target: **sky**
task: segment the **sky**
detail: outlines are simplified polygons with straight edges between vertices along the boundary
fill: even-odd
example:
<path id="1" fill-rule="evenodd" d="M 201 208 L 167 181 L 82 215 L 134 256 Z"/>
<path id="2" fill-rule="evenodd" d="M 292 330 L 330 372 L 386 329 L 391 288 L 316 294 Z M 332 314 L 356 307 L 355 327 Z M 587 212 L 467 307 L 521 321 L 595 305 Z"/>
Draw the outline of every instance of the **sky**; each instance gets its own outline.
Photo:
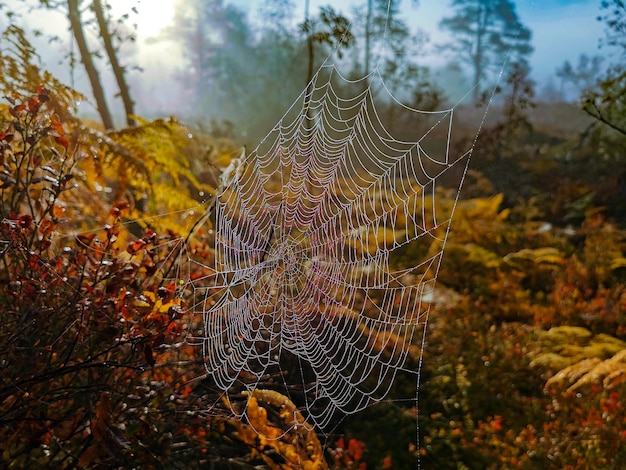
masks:
<path id="1" fill-rule="evenodd" d="M 598 49 L 599 40 L 604 34 L 603 26 L 596 18 L 600 12 L 599 5 L 601 0 L 520 0 L 515 2 L 520 21 L 532 30 L 534 51 L 530 59 L 534 79 L 541 85 L 554 76 L 556 68 L 562 65 L 565 60 L 575 63 L 582 52 L 588 55 L 608 53 Z M 446 41 L 445 34 L 437 28 L 440 20 L 451 13 L 451 0 L 403 0 L 402 11 L 405 20 L 413 30 L 420 29 L 428 33 L 431 45 Z M 139 4 L 139 34 L 144 39 L 156 36 L 162 29 L 168 25 L 172 16 L 175 0 L 141 0 Z M 331 4 L 336 9 L 347 13 L 358 2 L 354 0 L 311 0 L 310 10 L 314 12 L 324 5 Z M 162 54 L 163 42 L 149 46 L 140 42 L 139 46 L 144 50 L 147 64 L 166 60 Z M 248 11 L 252 19 L 262 0 L 229 0 L 233 3 Z M 420 60 L 428 65 L 436 64 L 441 55 L 433 53 L 431 57 L 425 57 Z M 110 0 L 114 7 L 123 9 L 123 5 L 131 4 L 128 0 Z M 304 0 L 294 0 L 298 9 L 298 16 L 304 16 Z"/>
<path id="2" fill-rule="evenodd" d="M 540 89 L 549 80 L 554 78 L 555 71 L 566 59 L 575 64 L 581 52 L 590 55 L 608 53 L 598 49 L 598 44 L 604 33 L 603 26 L 596 18 L 600 12 L 600 0 L 520 0 L 515 2 L 520 21 L 532 30 L 534 51 L 530 59 L 533 76 Z M 181 45 L 155 38 L 172 22 L 176 0 L 109 0 L 115 14 L 122 14 L 129 11 L 132 6 L 137 5 L 138 15 L 132 15 L 130 20 L 138 24 L 138 40 L 133 46 L 136 64 L 144 70 L 140 75 L 134 74 L 131 82 L 142 85 L 132 90 L 145 108 L 138 111 L 146 114 L 164 112 L 171 106 L 167 99 L 168 90 L 176 86 L 177 73 L 183 66 Z M 446 36 L 438 27 L 440 20 L 451 14 L 450 4 L 453 0 L 403 0 L 401 5 L 404 19 L 414 31 L 420 29 L 428 34 L 431 46 L 445 42 Z M 66 24 L 62 18 L 56 22 L 51 22 L 49 18 L 28 14 L 26 21 L 47 30 L 57 26 L 59 36 L 70 39 Z M 311 0 L 310 10 L 314 13 L 323 5 L 331 4 L 337 10 L 348 13 L 358 0 Z M 252 21 L 259 6 L 263 0 L 227 0 L 248 11 Z M 441 53 L 432 53 L 416 61 L 427 66 L 442 65 Z M 83 72 L 76 71 L 72 84 L 88 94 L 89 89 Z M 58 75 L 67 74 L 60 64 L 48 63 L 49 68 Z M 298 9 L 297 16 L 302 18 L 305 0 L 293 0 Z"/>
<path id="3" fill-rule="evenodd" d="M 599 40 L 603 35 L 603 26 L 596 18 L 600 12 L 598 0 L 522 0 L 516 2 L 517 11 L 521 21 L 533 31 L 532 41 L 535 49 L 531 62 L 537 78 L 542 80 L 553 74 L 556 67 L 562 64 L 564 60 L 575 61 L 580 53 L 595 54 L 600 52 L 597 47 Z M 403 15 L 408 24 L 415 29 L 420 28 L 428 33 L 433 43 L 445 40 L 445 36 L 438 28 L 439 21 L 450 13 L 451 0 L 421 0 L 417 2 L 410 0 L 403 0 L 402 5 Z M 139 13 L 138 19 L 139 31 L 143 38 L 155 36 L 170 23 L 175 0 L 140 0 L 138 9 Z M 311 0 L 311 12 L 317 11 L 319 7 L 330 3 L 338 10 L 347 12 L 358 2 L 354 0 Z M 231 0 L 231 2 L 250 12 L 252 18 L 262 0 Z M 132 3 L 127 0 L 110 0 L 111 5 L 122 10 L 124 5 Z M 295 0 L 300 16 L 303 16 L 304 0 Z"/>

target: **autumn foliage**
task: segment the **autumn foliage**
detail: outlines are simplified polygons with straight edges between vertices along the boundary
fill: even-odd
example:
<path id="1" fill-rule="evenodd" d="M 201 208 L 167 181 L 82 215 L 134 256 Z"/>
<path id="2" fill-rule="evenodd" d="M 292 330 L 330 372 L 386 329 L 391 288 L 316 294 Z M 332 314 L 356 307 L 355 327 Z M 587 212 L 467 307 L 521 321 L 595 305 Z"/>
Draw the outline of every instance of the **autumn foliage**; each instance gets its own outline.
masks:
<path id="1" fill-rule="evenodd" d="M 504 163 L 524 173 L 527 188 L 500 188 L 493 167 L 483 163 L 469 173 L 462 200 L 458 201 L 431 314 L 419 391 L 419 409 L 414 400 L 392 401 L 396 397 L 415 396 L 415 375 L 399 375 L 389 400 L 337 424 L 330 435 L 313 430 L 293 403 L 276 391 L 259 389 L 228 400 L 206 383 L 200 349 L 192 341 L 200 320 L 188 281 L 210 277 L 213 252 L 206 214 L 206 197 L 213 194 L 219 158 L 229 160 L 227 149 L 210 161 L 203 161 L 189 130 L 176 120 L 137 120 L 136 128 L 106 132 L 74 115 L 73 102 L 81 97 L 33 65 L 34 53 L 19 30 L 11 27 L 6 36 L 13 48 L 1 55 L 0 86 L 5 99 L 0 108 L 0 406 L 0 467 L 12 468 L 248 468 L 254 464 L 277 469 L 300 468 L 384 469 L 411 468 L 420 460 L 423 468 L 617 468 L 626 465 L 626 266 L 624 221 L 615 203 L 619 188 L 604 194 L 605 184 L 621 165 L 587 159 L 593 147 L 579 150 L 584 158 L 568 163 L 560 157 L 565 137 L 535 158 L 513 154 Z M 410 266 L 421 253 L 407 249 L 393 264 Z M 443 189 L 438 195 L 450 211 L 456 203 L 452 193 Z M 504 165 L 493 154 L 483 161 Z M 232 418 L 246 408 L 246 420 Z"/>
<path id="2" fill-rule="evenodd" d="M 162 419 L 176 413 L 175 402 L 185 391 L 177 388 L 186 381 L 176 369 L 160 370 L 164 363 L 191 356 L 184 351 L 184 304 L 175 279 L 158 275 L 167 271 L 171 245 L 180 237 L 170 230 L 161 235 L 145 227 L 140 237 L 130 237 L 125 219 L 132 213 L 134 201 L 124 196 L 131 184 L 141 185 L 148 174 L 137 173 L 133 181 L 116 181 L 118 191 L 110 193 L 102 189 L 111 184 L 111 171 L 121 171 L 107 160 L 112 147 L 122 145 L 93 129 L 86 130 L 81 122 L 69 114 L 71 95 L 63 96 L 42 77 L 29 94 L 25 89 L 8 89 L 0 133 L 2 176 L 2 195 L 0 200 L 2 273 L 0 354 L 3 371 L 0 392 L 0 435 L 4 443 L 0 460 L 10 468 L 45 467 L 100 467 L 133 460 L 149 467 L 167 457 L 168 449 L 181 433 L 177 432 L 175 422 Z M 10 56 L 3 61 L 6 68 L 12 64 Z"/>

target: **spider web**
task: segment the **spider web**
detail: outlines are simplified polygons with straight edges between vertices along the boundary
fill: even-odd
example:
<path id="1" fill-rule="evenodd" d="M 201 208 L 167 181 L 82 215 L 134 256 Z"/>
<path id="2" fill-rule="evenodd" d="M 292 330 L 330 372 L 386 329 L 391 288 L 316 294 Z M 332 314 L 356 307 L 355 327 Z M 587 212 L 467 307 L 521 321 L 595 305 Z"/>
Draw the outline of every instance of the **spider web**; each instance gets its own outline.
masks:
<path id="1" fill-rule="evenodd" d="M 336 413 L 351 414 L 385 398 L 398 372 L 420 375 L 423 346 L 435 281 L 441 262 L 454 204 L 439 201 L 440 180 L 454 180 L 456 198 L 463 180 L 469 152 L 454 158 L 449 155 L 454 109 L 429 114 L 399 105 L 389 93 L 377 71 L 358 81 L 345 80 L 333 65 L 325 65 L 319 70 L 307 88 L 254 151 L 234 161 L 224 174 L 214 205 L 215 249 L 214 284 L 209 288 L 194 287 L 197 305 L 203 313 L 204 331 L 196 340 L 202 344 L 206 372 L 222 392 L 253 390 L 278 370 L 282 388 L 304 409 L 308 420 L 322 430 L 330 426 Z M 398 108 L 412 118 L 414 139 L 400 140 L 385 128 L 379 110 L 380 105 Z"/>

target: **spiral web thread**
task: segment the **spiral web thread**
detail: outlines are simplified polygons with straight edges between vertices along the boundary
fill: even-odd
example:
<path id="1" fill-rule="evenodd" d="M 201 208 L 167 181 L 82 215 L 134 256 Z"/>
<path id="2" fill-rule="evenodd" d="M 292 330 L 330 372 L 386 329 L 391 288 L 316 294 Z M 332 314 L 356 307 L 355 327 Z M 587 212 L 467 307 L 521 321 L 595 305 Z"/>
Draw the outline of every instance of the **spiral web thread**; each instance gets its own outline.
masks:
<path id="1" fill-rule="evenodd" d="M 439 203 L 438 182 L 456 166 L 456 197 L 465 173 L 463 164 L 470 152 L 452 159 L 449 152 L 454 109 L 429 114 L 403 107 L 392 99 L 377 71 L 359 81 L 346 81 L 332 65 L 322 67 L 306 89 L 258 147 L 226 170 L 215 208 L 215 285 L 198 293 L 204 319 L 203 352 L 207 372 L 221 391 L 255 389 L 273 369 L 282 371 L 284 391 L 298 389 L 307 420 L 323 430 L 337 413 L 353 413 L 386 397 L 398 371 L 418 374 L 430 305 L 453 210 L 452 204 Z M 384 102 L 401 110 L 414 118 L 419 138 L 409 141 L 395 139 L 384 127 L 374 104 L 374 95 L 385 95 Z M 398 255 L 411 265 L 395 266 Z M 429 146 L 429 138 L 440 143 Z"/>

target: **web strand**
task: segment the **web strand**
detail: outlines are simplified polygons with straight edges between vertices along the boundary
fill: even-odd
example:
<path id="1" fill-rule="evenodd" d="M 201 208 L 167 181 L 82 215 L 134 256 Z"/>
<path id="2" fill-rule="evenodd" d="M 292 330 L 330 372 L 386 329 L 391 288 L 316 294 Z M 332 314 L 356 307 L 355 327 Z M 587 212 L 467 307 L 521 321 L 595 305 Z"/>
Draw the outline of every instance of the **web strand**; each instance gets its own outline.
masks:
<path id="1" fill-rule="evenodd" d="M 415 119 L 434 121 L 412 140 L 398 140 L 385 128 L 372 95 L 372 86 L 385 90 L 378 73 L 356 82 L 344 79 L 332 65 L 320 68 L 310 85 L 260 145 L 233 169 L 215 203 L 215 284 L 197 300 L 204 314 L 203 346 L 206 370 L 218 388 L 227 393 L 236 385 L 253 391 L 275 368 L 286 373 L 285 386 L 299 380 L 303 407 L 310 421 L 321 429 L 329 427 L 337 413 L 353 413 L 385 398 L 398 372 L 416 374 L 432 295 L 452 213 L 437 197 L 439 181 L 468 154 L 452 160 L 448 150 L 453 116 L 449 109 L 436 114 L 407 109 Z M 394 266 L 393 255 L 405 250 L 415 251 L 417 245 L 424 247 L 421 259 L 411 259 L 410 266 Z M 439 152 L 425 150 L 425 144 L 436 133 L 446 141 Z"/>

